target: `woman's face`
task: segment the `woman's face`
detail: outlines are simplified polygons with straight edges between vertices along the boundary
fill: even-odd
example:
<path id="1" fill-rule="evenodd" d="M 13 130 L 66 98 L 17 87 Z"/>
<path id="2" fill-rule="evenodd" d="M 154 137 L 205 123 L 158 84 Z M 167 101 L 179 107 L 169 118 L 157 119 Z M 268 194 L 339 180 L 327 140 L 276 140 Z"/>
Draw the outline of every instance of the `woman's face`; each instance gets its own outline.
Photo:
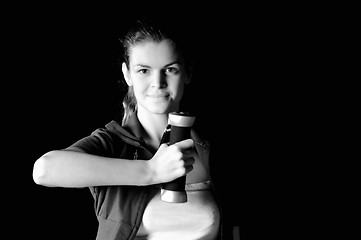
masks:
<path id="1" fill-rule="evenodd" d="M 129 86 L 133 86 L 134 94 L 137 100 L 138 106 L 138 111 L 145 110 L 157 114 L 165 114 L 174 111 L 178 111 L 180 102 L 184 89 L 184 84 L 189 82 L 186 72 L 183 59 L 181 57 L 176 51 L 173 45 L 168 40 L 164 40 L 160 42 L 149 41 L 137 45 L 132 48 L 130 54 L 129 71 L 123 63 L 123 70 L 124 76 Z"/>

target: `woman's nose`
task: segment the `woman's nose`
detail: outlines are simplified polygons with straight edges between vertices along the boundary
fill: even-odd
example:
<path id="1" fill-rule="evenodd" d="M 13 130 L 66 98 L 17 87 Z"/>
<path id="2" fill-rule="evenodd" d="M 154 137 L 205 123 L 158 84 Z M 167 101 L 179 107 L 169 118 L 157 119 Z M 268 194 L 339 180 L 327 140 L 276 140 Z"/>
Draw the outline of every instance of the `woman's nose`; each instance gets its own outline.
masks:
<path id="1" fill-rule="evenodd" d="M 153 76 L 152 77 L 152 87 L 162 88 L 166 86 L 166 81 L 165 74 L 164 74 L 161 72 L 154 72 Z"/>

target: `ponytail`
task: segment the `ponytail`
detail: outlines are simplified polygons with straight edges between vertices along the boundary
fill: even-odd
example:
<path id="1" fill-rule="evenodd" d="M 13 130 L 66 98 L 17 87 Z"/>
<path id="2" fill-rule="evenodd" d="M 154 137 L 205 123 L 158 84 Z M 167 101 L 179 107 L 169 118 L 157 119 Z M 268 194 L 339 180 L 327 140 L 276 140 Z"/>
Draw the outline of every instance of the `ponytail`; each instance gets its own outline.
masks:
<path id="1" fill-rule="evenodd" d="M 128 91 L 124 98 L 122 103 L 123 107 L 123 111 L 122 124 L 123 125 L 127 122 L 131 115 L 135 112 L 137 108 L 137 104 L 136 99 L 134 95 L 133 87 L 129 86 L 128 89 Z"/>

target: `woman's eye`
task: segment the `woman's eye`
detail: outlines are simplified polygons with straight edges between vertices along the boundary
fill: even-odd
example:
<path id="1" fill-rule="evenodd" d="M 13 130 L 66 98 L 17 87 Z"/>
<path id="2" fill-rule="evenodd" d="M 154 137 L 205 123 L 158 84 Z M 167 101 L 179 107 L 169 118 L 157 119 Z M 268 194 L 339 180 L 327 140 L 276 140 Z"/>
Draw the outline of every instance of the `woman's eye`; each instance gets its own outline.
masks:
<path id="1" fill-rule="evenodd" d="M 176 73 L 180 70 L 179 69 L 174 67 L 170 67 L 165 69 L 166 73 Z"/>
<path id="2" fill-rule="evenodd" d="M 148 69 L 139 69 L 138 72 L 142 74 L 146 74 L 148 71 Z"/>

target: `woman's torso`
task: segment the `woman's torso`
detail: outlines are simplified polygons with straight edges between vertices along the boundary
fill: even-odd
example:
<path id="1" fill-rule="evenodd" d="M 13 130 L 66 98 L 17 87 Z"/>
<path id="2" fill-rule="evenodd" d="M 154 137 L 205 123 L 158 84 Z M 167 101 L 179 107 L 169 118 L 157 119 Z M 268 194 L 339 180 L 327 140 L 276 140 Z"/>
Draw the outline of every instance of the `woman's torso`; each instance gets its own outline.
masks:
<path id="1" fill-rule="evenodd" d="M 199 157 L 196 157 L 193 170 L 186 176 L 186 184 L 185 188 L 187 195 L 187 202 L 183 203 L 172 203 L 161 201 L 160 196 L 160 187 L 157 191 L 157 193 L 148 204 L 143 215 L 142 222 L 136 238 L 138 240 L 167 240 L 171 239 L 174 240 L 198 240 L 205 239 L 209 240 L 216 239 L 219 229 L 220 215 L 217 203 L 212 191 L 212 187 L 209 174 L 207 163 L 202 161 Z"/>

